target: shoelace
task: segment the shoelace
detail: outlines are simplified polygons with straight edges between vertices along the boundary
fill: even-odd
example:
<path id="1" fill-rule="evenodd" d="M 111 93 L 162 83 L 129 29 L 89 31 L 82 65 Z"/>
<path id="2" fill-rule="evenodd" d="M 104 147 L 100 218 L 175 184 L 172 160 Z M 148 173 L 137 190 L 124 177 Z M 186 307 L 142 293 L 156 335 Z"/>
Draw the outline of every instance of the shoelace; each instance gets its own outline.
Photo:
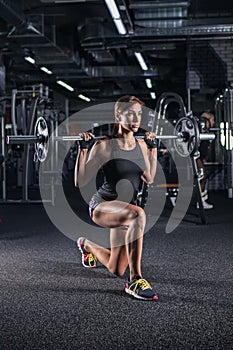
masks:
<path id="1" fill-rule="evenodd" d="M 92 253 L 88 253 L 86 254 L 86 258 L 88 262 L 89 263 L 90 263 L 94 261 L 95 263 L 96 259 L 95 257 Z"/>
<path id="2" fill-rule="evenodd" d="M 138 285 L 141 289 L 141 290 L 152 289 L 149 283 L 146 279 L 140 278 L 142 279 L 137 280 L 135 283 L 135 288 L 134 288 L 136 291 Z"/>

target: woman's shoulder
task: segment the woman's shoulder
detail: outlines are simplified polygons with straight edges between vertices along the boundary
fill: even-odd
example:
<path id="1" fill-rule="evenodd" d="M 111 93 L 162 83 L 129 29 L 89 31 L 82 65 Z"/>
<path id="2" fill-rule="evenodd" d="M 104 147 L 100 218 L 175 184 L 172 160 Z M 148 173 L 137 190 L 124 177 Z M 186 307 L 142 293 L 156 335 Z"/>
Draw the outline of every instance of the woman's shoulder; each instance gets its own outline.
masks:
<path id="1" fill-rule="evenodd" d="M 112 139 L 112 137 L 108 135 L 102 135 L 104 136 L 99 136 L 97 139 L 96 144 L 98 144 L 105 145 L 106 143 L 106 141 L 108 141 Z"/>
<path id="2" fill-rule="evenodd" d="M 97 139 L 96 143 L 95 144 L 96 148 L 101 152 L 103 152 L 107 150 L 109 151 L 110 145 L 110 144 L 111 143 L 107 142 L 111 140 L 111 137 L 107 135 L 105 135 L 102 137 Z"/>
<path id="3" fill-rule="evenodd" d="M 141 147 L 147 147 L 145 142 L 143 138 L 136 138 L 137 142 L 139 143 Z"/>
<path id="4" fill-rule="evenodd" d="M 143 138 L 139 138 L 135 137 L 138 142 L 141 143 L 145 143 Z"/>

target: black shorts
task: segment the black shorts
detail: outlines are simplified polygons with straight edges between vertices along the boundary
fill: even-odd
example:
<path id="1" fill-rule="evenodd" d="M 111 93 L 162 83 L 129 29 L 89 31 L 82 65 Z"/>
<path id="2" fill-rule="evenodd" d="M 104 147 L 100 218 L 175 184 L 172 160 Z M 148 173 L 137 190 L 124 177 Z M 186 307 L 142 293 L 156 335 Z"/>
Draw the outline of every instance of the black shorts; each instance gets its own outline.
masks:
<path id="1" fill-rule="evenodd" d="M 93 195 L 89 203 L 89 214 L 91 219 L 92 217 L 92 215 L 95 208 L 100 204 L 104 202 L 111 201 L 115 200 L 117 198 L 112 198 L 107 200 L 102 198 L 100 195 L 100 194 L 97 193 Z M 143 206 L 137 203 L 139 202 L 135 198 L 129 203 L 138 206 L 142 206 L 140 207 L 144 208 L 144 204 Z"/>
<path id="2" fill-rule="evenodd" d="M 92 215 L 95 208 L 101 203 L 107 201 L 105 200 L 97 193 L 93 195 L 89 203 L 89 214 L 92 219 Z"/>

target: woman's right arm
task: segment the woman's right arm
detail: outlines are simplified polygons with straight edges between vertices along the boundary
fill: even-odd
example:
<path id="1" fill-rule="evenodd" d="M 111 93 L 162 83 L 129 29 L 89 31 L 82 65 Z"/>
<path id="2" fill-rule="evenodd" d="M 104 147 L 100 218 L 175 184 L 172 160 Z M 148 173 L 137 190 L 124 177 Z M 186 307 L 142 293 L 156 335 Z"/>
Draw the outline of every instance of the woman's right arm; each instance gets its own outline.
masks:
<path id="1" fill-rule="evenodd" d="M 92 179 L 94 175 L 96 175 L 100 165 L 105 161 L 105 157 L 103 155 L 105 154 L 104 150 L 105 146 L 105 142 L 103 141 L 99 141 L 94 144 L 89 153 L 87 148 L 81 149 L 79 149 L 79 150 L 76 161 L 74 175 L 74 182 L 76 187 L 80 187 L 84 186 Z"/>

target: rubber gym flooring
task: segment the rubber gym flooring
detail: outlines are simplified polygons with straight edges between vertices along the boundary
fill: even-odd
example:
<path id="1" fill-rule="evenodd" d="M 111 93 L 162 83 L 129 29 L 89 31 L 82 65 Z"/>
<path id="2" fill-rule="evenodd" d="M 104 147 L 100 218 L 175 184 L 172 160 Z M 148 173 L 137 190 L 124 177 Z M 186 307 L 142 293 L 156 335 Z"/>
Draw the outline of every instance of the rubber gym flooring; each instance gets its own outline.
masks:
<path id="1" fill-rule="evenodd" d="M 160 299 L 156 302 L 140 301 L 132 298 L 123 291 L 127 274 L 121 278 L 113 277 L 103 266 L 93 270 L 83 268 L 75 242 L 59 232 L 49 219 L 42 205 L 24 204 L 0 204 L 0 223 L 0 266 L 1 270 L 0 281 L 0 327 L 1 331 L 0 350 L 91 349 L 204 349 L 233 349 L 233 204 L 222 191 L 210 193 L 210 201 L 215 204 L 214 210 L 206 211 L 207 225 L 202 225 L 198 216 L 187 214 L 179 226 L 170 234 L 164 233 L 169 214 L 169 208 L 163 212 L 159 220 L 145 236 L 142 264 L 143 273 L 157 291 Z"/>

